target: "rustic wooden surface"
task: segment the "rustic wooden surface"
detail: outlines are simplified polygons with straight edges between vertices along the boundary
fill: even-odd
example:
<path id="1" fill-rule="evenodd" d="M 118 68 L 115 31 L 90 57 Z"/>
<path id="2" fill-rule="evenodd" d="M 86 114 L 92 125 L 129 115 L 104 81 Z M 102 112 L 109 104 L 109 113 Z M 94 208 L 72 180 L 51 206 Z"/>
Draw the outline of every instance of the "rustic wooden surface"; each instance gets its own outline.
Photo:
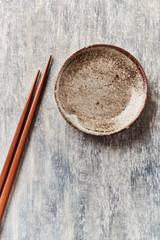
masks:
<path id="1" fill-rule="evenodd" d="M 160 163 L 159 158 L 160 146 L 159 142 L 160 120 L 159 99 L 160 45 L 160 0 L 80 0 L 50 0 L 46 1 L 38 0 L 27 0 L 23 1 L 13 0 L 0 0 L 0 134 L 0 170 L 1 170 L 22 110 L 37 70 L 43 70 L 49 55 L 53 54 L 54 60 L 42 100 L 33 125 L 27 146 L 22 159 L 21 164 L 7 207 L 0 230 L 0 240 L 53 240 L 160 240 Z M 129 51 L 140 61 L 147 75 L 149 84 L 149 95 L 147 105 L 140 119 L 129 129 L 113 136 L 107 137 L 97 137 L 86 135 L 74 129 L 64 121 L 57 109 L 54 98 L 54 84 L 58 71 L 67 57 L 80 48 L 95 43 L 106 43 L 116 45 Z"/>

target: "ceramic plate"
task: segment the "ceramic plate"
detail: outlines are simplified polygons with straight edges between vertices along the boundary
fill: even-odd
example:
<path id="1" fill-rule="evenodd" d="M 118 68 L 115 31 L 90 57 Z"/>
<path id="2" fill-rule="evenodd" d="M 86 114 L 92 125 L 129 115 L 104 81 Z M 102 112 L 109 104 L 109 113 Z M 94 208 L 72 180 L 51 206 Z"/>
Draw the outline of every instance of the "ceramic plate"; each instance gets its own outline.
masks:
<path id="1" fill-rule="evenodd" d="M 109 45 L 94 45 L 81 49 L 66 60 L 58 75 L 55 86 L 55 98 L 59 109 L 63 117 L 74 127 L 86 133 L 96 135 L 109 135 L 120 131 L 129 127 L 139 116 L 144 108 L 147 96 L 147 80 L 144 71 L 139 63 L 131 54 L 124 50 L 115 46 Z"/>

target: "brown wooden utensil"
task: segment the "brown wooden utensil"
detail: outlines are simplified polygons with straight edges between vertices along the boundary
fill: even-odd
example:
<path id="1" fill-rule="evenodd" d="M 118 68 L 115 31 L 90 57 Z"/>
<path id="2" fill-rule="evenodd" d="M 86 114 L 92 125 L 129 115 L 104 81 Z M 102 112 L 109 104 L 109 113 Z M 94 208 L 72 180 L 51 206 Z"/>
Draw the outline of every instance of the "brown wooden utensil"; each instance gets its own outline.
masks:
<path id="1" fill-rule="evenodd" d="M 45 82 L 52 56 L 50 56 L 46 67 L 43 75 L 40 81 L 34 96 L 32 104 L 31 101 L 35 88 L 36 84 L 39 74 L 40 71 L 38 71 L 25 106 L 23 111 L 18 125 L 12 142 L 3 168 L 0 177 L 0 224 L 2 219 L 3 215 L 8 199 L 13 183 L 20 161 L 23 151 L 31 125 L 40 96 Z M 30 103 L 31 104 L 30 111 L 29 109 Z M 28 110 L 29 112 L 27 116 L 27 114 Z"/>

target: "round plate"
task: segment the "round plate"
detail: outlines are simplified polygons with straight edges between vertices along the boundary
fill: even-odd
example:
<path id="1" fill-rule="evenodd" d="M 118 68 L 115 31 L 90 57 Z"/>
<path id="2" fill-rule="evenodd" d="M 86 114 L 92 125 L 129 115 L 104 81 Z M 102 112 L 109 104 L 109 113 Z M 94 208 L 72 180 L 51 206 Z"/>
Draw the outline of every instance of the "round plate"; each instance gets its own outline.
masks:
<path id="1" fill-rule="evenodd" d="M 94 45 L 81 49 L 66 60 L 58 75 L 55 86 L 55 97 L 59 110 L 68 123 L 79 130 L 86 133 L 96 135 L 111 135 L 129 127 L 140 115 L 145 105 L 147 97 L 147 80 L 144 72 L 139 62 L 128 52 L 118 47 L 110 45 Z"/>

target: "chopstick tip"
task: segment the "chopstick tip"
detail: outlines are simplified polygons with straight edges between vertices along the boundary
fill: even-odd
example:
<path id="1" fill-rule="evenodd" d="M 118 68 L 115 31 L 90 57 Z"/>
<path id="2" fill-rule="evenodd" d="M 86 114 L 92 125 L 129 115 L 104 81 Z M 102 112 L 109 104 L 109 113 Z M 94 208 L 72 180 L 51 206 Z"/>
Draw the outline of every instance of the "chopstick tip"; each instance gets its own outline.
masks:
<path id="1" fill-rule="evenodd" d="M 49 63 L 48 67 L 50 65 L 52 61 L 52 55 L 50 55 L 48 61 L 48 65 Z"/>
<path id="2" fill-rule="evenodd" d="M 38 70 L 36 78 L 38 79 L 40 75 L 40 70 Z"/>

